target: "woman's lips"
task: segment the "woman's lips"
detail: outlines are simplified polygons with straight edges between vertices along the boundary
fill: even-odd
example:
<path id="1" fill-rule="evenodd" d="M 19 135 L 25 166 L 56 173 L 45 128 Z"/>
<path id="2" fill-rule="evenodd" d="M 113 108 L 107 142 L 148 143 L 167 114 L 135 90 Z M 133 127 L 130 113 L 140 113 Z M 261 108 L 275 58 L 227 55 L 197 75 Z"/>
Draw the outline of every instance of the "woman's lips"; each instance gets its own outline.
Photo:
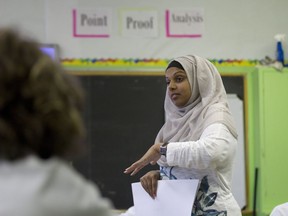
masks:
<path id="1" fill-rule="evenodd" d="M 173 93 L 172 95 L 171 93 L 171 99 L 173 100 L 177 99 L 178 95 L 179 96 L 181 95 L 177 93 Z"/>

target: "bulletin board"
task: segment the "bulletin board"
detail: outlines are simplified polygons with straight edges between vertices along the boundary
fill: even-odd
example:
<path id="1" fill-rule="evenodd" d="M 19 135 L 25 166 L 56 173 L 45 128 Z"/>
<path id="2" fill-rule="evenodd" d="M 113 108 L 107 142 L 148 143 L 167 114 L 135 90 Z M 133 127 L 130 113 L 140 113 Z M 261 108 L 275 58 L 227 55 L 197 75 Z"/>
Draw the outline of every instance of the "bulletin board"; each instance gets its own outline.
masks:
<path id="1" fill-rule="evenodd" d="M 207 0 L 201 1 L 181 0 L 181 3 L 173 0 L 157 1 L 150 0 L 142 1 L 127 0 L 123 1 L 101 0 L 65 0 L 51 1 L 45 0 L 45 23 L 43 23 L 45 30 L 46 42 L 59 44 L 62 49 L 62 58 L 128 58 L 141 59 L 145 58 L 160 59 L 170 59 L 180 55 L 195 54 L 210 59 L 263 59 L 267 54 L 274 59 L 276 44 L 273 36 L 278 33 L 287 33 L 287 26 L 286 22 L 287 18 L 286 8 L 288 7 L 288 1 L 278 1 L 274 4 L 269 1 L 262 1 L 258 0 L 252 2 L 248 0 L 236 1 L 223 0 L 211 1 Z M 89 10 L 106 9 L 111 9 L 111 27 L 110 36 L 102 38 L 73 37 L 72 9 L 83 10 L 88 8 Z M 195 10 L 199 13 L 203 12 L 203 29 L 200 37 L 167 37 L 166 12 L 180 9 Z M 123 34 L 124 26 L 121 20 L 123 12 L 128 10 L 149 11 L 155 11 L 157 15 L 157 35 L 147 37 L 143 34 L 139 36 L 132 36 L 128 34 Z M 287 48 L 286 40 L 284 46 Z M 254 12 L 259 10 L 259 14 Z M 267 16 L 268 11 L 271 16 Z M 18 13 L 13 13 L 16 17 Z M 267 23 L 268 27 L 262 23 Z M 261 10 L 258 9 L 261 4 Z"/>
<path id="2" fill-rule="evenodd" d="M 109 197 L 113 202 L 116 209 L 126 209 L 133 205 L 131 187 L 131 183 L 136 181 L 149 170 L 154 169 L 159 169 L 157 165 L 154 166 L 150 165 L 133 177 L 123 173 L 124 169 L 139 158 L 154 142 L 155 137 L 162 126 L 164 122 L 164 100 L 166 88 L 166 84 L 163 73 L 158 72 L 152 73 L 131 72 L 127 73 L 119 72 L 114 72 L 110 74 L 98 72 L 90 72 L 85 75 L 77 75 L 80 79 L 86 93 L 86 103 L 84 113 L 85 125 L 87 129 L 87 152 L 72 163 L 84 176 L 97 184 L 105 197 Z M 232 94 L 241 101 L 245 102 L 244 79 L 242 76 L 226 76 L 222 76 L 224 85 L 228 94 Z M 239 179 L 246 179 L 245 174 L 245 149 L 240 156 L 237 156 L 239 161 L 235 170 L 239 172 L 234 178 Z M 245 208 L 246 202 L 246 184 L 242 185 L 237 182 L 238 194 L 242 208 Z M 244 131 L 243 120 L 240 125 Z M 241 110 L 243 115 L 245 110 Z M 78 74 L 86 74 L 82 72 Z"/>
<path id="3" fill-rule="evenodd" d="M 0 26 L 19 26 L 29 37 L 34 36 L 42 43 L 49 43 L 58 44 L 61 49 L 61 59 L 82 58 L 114 58 L 121 59 L 125 58 L 142 59 L 168 59 L 187 54 L 195 54 L 210 59 L 262 59 L 267 55 L 275 59 L 276 42 L 274 38 L 275 34 L 282 33 L 288 35 L 287 21 L 288 17 L 287 11 L 288 1 L 282 0 L 277 2 L 258 0 L 251 1 L 247 0 L 238 1 L 222 0 L 213 1 L 209 0 L 198 1 L 184 0 L 179 1 L 170 0 L 160 1 L 148 0 L 144 1 L 126 0 L 121 1 L 109 0 L 59 0 L 55 1 L 43 0 L 7 1 L 0 1 Z M 89 8 L 96 11 L 105 8 L 112 9 L 112 20 L 110 37 L 98 38 L 75 37 L 73 33 L 73 9 L 81 10 Z M 201 37 L 180 38 L 166 37 L 165 13 L 173 9 L 197 9 L 203 10 L 203 31 Z M 120 21 L 121 12 L 126 9 L 137 9 L 142 10 L 147 9 L 157 11 L 158 22 L 158 37 L 128 37 L 121 34 L 122 30 Z M 287 57 L 287 39 L 282 46 Z"/>

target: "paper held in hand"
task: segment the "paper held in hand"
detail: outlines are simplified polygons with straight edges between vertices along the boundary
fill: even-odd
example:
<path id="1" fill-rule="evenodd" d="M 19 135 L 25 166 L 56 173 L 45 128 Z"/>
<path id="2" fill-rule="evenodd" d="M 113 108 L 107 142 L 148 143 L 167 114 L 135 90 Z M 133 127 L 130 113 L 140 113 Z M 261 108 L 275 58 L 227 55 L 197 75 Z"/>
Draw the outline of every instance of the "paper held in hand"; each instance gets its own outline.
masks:
<path id="1" fill-rule="evenodd" d="M 162 180 L 158 181 L 157 197 L 153 200 L 146 191 L 142 187 L 140 182 L 132 183 L 132 188 L 133 198 L 136 214 L 138 216 L 180 216 L 191 216 L 192 209 L 195 198 L 198 190 L 199 184 L 199 180 L 193 179 L 186 180 Z"/>

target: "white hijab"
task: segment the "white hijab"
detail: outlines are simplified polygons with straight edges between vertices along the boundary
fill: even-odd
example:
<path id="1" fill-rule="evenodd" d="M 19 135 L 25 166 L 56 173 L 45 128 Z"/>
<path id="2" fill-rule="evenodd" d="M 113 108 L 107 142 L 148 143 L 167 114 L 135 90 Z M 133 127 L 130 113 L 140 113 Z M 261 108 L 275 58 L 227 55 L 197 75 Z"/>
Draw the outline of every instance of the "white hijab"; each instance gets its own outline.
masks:
<path id="1" fill-rule="evenodd" d="M 192 94 L 187 104 L 184 108 L 179 108 L 173 104 L 168 94 L 168 87 L 166 93 L 164 106 L 166 118 L 166 122 L 161 129 L 158 134 L 155 142 L 170 142 L 193 141 L 198 140 L 206 127 L 214 123 L 222 123 L 226 125 L 235 138 L 237 138 L 237 134 L 233 119 L 228 106 L 226 93 L 220 74 L 212 63 L 205 59 L 194 55 L 189 55 L 176 58 L 170 62 L 175 61 L 179 62 L 182 66 L 187 74 L 191 89 Z"/>

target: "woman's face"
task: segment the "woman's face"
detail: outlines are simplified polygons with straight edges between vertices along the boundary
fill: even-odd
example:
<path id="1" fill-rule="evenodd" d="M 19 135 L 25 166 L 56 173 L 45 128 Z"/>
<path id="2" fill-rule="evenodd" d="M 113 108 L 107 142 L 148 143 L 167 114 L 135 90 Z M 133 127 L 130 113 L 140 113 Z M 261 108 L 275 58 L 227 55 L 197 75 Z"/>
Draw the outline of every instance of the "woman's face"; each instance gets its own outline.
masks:
<path id="1" fill-rule="evenodd" d="M 167 86 L 168 90 L 168 94 L 171 100 L 177 107 L 181 108 L 185 106 L 189 100 L 192 94 L 190 85 L 185 71 L 176 67 L 171 67 L 167 69 L 165 73 Z"/>

